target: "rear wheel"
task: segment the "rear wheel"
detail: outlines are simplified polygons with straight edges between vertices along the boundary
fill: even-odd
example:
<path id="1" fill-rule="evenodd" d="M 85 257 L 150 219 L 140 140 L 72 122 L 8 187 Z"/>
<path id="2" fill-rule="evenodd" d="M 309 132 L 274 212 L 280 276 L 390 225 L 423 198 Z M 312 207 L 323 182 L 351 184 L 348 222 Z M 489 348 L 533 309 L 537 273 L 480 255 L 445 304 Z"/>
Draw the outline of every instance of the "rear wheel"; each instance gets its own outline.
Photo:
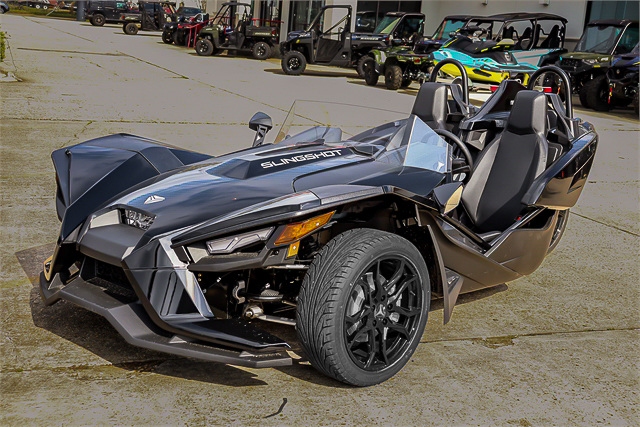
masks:
<path id="1" fill-rule="evenodd" d="M 593 79 L 586 84 L 583 89 L 586 91 L 586 96 L 589 107 L 597 111 L 610 111 L 614 106 L 608 102 L 609 92 L 609 85 L 605 76 L 601 75 Z"/>
<path id="2" fill-rule="evenodd" d="M 412 80 L 410 79 L 403 79 L 401 85 L 402 88 L 405 88 L 409 86 L 410 85 Z"/>
<path id="3" fill-rule="evenodd" d="M 306 67 L 306 58 L 301 52 L 293 50 L 286 53 L 283 57 L 281 61 L 281 65 L 284 72 L 289 75 L 299 75 L 303 73 Z"/>
<path id="4" fill-rule="evenodd" d="M 174 30 L 172 37 L 173 41 L 176 46 L 184 46 L 185 44 L 185 35 L 182 31 L 177 30 L 175 32 Z"/>
<path id="5" fill-rule="evenodd" d="M 252 53 L 254 58 L 260 60 L 265 60 L 269 58 L 271 51 L 270 45 L 265 42 L 260 41 L 255 44 L 252 49 Z"/>
<path id="6" fill-rule="evenodd" d="M 196 42 L 195 47 L 196 52 L 200 56 L 209 56 L 213 54 L 215 49 L 215 48 L 212 42 L 208 39 L 201 39 Z"/>
<path id="7" fill-rule="evenodd" d="M 97 26 L 103 26 L 105 22 L 105 18 L 104 15 L 100 14 L 94 14 L 91 19 L 90 21 L 92 25 Z"/>
<path id="8" fill-rule="evenodd" d="M 138 28 L 136 24 L 134 23 L 128 23 L 123 26 L 124 33 L 129 35 L 133 35 L 137 34 L 138 30 Z"/>
<path id="9" fill-rule="evenodd" d="M 379 78 L 379 74 L 376 72 L 375 67 L 376 62 L 373 58 L 367 57 L 363 64 L 364 76 L 365 83 L 370 86 L 374 86 L 377 85 Z"/>
<path id="10" fill-rule="evenodd" d="M 429 275 L 423 257 L 413 244 L 398 235 L 371 229 L 355 229 L 340 234 L 323 247 L 312 263 L 303 281 L 298 300 L 296 324 L 301 344 L 312 365 L 325 374 L 345 383 L 360 386 L 368 386 L 380 383 L 392 377 L 407 363 L 418 345 L 426 324 L 430 301 Z"/>
<path id="11" fill-rule="evenodd" d="M 400 88 L 402 84 L 403 80 L 403 73 L 401 68 L 397 65 L 387 65 L 385 71 L 385 84 L 388 89 L 392 90 L 396 90 Z"/>
<path id="12" fill-rule="evenodd" d="M 364 66 L 367 61 L 370 57 L 365 55 L 358 60 L 356 64 L 356 70 L 358 74 L 359 77 L 364 78 L 365 78 L 365 70 Z"/>
<path id="13" fill-rule="evenodd" d="M 173 42 L 173 37 L 170 31 L 163 31 L 162 35 L 162 39 L 164 43 L 168 44 L 172 44 Z"/>
<path id="14" fill-rule="evenodd" d="M 569 217 L 569 210 L 559 211 L 557 221 L 552 237 L 547 253 L 548 255 L 556 248 L 560 241 L 566 229 Z"/>

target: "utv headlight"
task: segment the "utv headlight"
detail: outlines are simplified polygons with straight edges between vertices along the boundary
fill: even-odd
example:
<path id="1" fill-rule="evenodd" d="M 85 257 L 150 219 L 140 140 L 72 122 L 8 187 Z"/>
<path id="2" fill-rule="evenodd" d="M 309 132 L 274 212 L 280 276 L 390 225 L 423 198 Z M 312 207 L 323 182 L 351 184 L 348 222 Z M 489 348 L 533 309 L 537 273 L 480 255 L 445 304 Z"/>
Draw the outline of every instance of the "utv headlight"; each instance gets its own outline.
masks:
<path id="1" fill-rule="evenodd" d="M 262 241 L 266 241 L 274 230 L 274 226 L 269 228 L 245 233 L 220 239 L 209 241 L 206 242 L 207 250 L 209 254 L 226 254 L 234 252 L 237 249 Z"/>
<path id="2" fill-rule="evenodd" d="M 152 224 L 155 217 L 144 214 L 137 211 L 126 209 L 122 209 L 122 223 L 147 231 Z"/>
<path id="3" fill-rule="evenodd" d="M 596 59 L 584 59 L 583 61 L 585 64 L 592 65 L 598 62 L 598 60 Z"/>

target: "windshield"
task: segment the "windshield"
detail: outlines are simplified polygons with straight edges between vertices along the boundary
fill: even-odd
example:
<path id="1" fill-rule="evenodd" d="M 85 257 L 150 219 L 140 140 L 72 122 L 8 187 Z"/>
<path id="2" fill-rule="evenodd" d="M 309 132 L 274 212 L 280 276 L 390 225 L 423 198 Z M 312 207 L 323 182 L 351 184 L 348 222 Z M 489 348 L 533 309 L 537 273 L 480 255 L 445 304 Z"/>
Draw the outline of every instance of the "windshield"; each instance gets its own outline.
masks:
<path id="1" fill-rule="evenodd" d="M 400 19 L 400 17 L 389 16 L 385 16 L 382 20 L 378 25 L 374 31 L 374 33 L 379 34 L 390 34 Z"/>
<path id="2" fill-rule="evenodd" d="M 178 9 L 176 13 L 179 15 L 192 16 L 197 14 L 201 12 L 201 10 L 197 8 L 186 7 L 182 7 Z"/>
<path id="3" fill-rule="evenodd" d="M 576 46 L 575 51 L 578 52 L 588 52 L 604 54 L 609 54 L 623 28 L 622 27 L 608 26 L 588 26 Z"/>
<path id="4" fill-rule="evenodd" d="M 465 21 L 459 20 L 454 20 L 448 19 L 450 20 L 444 20 L 440 25 L 433 35 L 431 39 L 438 40 L 444 38 L 449 38 L 450 33 L 459 30 L 465 23 Z"/>
<path id="5" fill-rule="evenodd" d="M 359 153 L 372 156 L 377 162 L 389 163 L 390 165 L 424 169 L 445 173 L 451 170 L 451 147 L 417 116 L 393 111 L 345 104 L 310 101 L 295 101 L 274 141 L 276 144 L 291 145 L 298 145 L 314 143 L 342 147 L 347 146 Z"/>

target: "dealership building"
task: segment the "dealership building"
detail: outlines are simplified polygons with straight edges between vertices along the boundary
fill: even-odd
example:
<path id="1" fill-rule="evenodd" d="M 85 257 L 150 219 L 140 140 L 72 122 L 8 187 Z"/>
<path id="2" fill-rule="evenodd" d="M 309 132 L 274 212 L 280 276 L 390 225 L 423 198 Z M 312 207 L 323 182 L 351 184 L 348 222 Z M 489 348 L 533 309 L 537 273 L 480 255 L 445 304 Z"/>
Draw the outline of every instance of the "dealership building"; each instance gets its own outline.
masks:
<path id="1" fill-rule="evenodd" d="M 448 15 L 478 15 L 483 16 L 513 12 L 533 12 L 557 14 L 568 19 L 566 40 L 569 47 L 576 42 L 588 22 L 600 19 L 639 19 L 639 4 L 638 0 L 628 1 L 543 0 L 484 0 L 468 1 L 446 0 L 399 1 L 381 0 L 305 0 L 301 1 L 283 0 L 239 0 L 239 2 L 251 3 L 253 7 L 253 16 L 256 21 L 279 27 L 280 39 L 284 39 L 289 31 L 304 30 L 322 7 L 330 5 L 351 5 L 354 15 L 351 21 L 352 31 L 372 31 L 386 13 L 394 11 L 421 12 L 425 14 L 425 35 L 429 36 L 434 32 L 444 17 Z M 228 0 L 192 0 L 184 3 L 197 2 L 211 14 L 215 13 L 221 4 Z"/>

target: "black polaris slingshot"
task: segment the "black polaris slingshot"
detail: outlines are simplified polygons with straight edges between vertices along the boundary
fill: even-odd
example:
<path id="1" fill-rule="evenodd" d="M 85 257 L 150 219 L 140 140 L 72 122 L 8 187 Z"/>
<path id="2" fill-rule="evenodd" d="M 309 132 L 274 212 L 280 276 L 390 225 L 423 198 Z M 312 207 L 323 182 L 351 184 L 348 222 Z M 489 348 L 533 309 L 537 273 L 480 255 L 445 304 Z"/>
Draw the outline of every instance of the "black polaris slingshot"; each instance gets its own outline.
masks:
<path id="1" fill-rule="evenodd" d="M 59 240 L 40 277 L 40 292 L 46 305 L 64 299 L 104 316 L 130 344 L 173 354 L 250 367 L 286 366 L 292 364 L 288 342 L 263 329 L 272 322 L 294 326 L 307 359 L 321 372 L 351 385 L 368 386 L 388 380 L 407 363 L 423 334 L 432 298 L 444 300 L 444 322 L 448 322 L 459 294 L 505 283 L 534 272 L 558 243 L 567 224 L 568 210 L 576 204 L 594 160 L 598 137 L 591 125 L 573 117 L 571 97 L 563 103 L 557 94 L 534 90 L 533 84 L 546 73 L 556 73 L 569 88 L 569 78 L 557 67 L 543 67 L 532 76 L 528 89 L 516 81 L 505 80 L 480 109 L 469 105 L 468 87 L 435 82 L 422 84 L 410 115 L 350 135 L 333 126 L 315 126 L 292 136 L 285 125 L 273 142 L 265 142 L 273 122 L 261 112 L 249 122 L 256 135 L 252 147 L 215 158 L 122 133 L 96 139 L 52 152 L 57 182 L 56 208 L 62 222 Z M 453 62 L 463 69 L 455 60 L 444 60 L 436 68 Z"/>

